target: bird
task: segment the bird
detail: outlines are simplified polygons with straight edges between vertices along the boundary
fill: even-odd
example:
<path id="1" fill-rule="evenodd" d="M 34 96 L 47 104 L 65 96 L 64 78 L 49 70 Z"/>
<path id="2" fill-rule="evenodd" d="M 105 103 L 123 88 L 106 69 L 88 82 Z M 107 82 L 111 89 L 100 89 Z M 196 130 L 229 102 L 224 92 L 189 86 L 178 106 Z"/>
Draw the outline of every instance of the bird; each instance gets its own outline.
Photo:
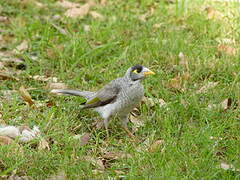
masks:
<path id="1" fill-rule="evenodd" d="M 63 89 L 55 89 L 51 90 L 51 93 L 69 95 L 80 96 L 86 99 L 86 102 L 81 105 L 82 109 L 88 109 L 90 108 L 95 110 L 102 117 L 104 126 L 107 132 L 107 136 L 109 136 L 108 131 L 108 127 L 110 119 L 117 116 L 121 121 L 122 127 L 127 133 L 130 137 L 134 138 L 134 136 L 129 129 L 127 125 L 129 121 L 128 117 L 131 112 L 134 108 L 138 106 L 144 96 L 144 88 L 142 84 L 142 80 L 146 78 L 146 77 L 150 75 L 154 75 L 155 73 L 146 67 L 142 65 L 136 65 L 129 68 L 126 72 L 124 76 L 113 80 L 97 91 L 93 92 L 89 91 L 83 91 Z"/>

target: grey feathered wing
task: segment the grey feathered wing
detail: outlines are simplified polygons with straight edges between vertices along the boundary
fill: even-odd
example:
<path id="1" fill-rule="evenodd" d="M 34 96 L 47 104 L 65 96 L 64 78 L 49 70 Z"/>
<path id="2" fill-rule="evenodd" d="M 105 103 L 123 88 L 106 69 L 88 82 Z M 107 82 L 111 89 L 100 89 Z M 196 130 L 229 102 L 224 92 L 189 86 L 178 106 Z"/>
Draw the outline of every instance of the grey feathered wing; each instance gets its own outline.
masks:
<path id="1" fill-rule="evenodd" d="M 121 88 L 118 84 L 113 81 L 109 84 L 108 84 L 104 87 L 95 93 L 96 94 L 92 97 L 85 103 L 83 108 L 94 108 L 106 105 L 110 103 L 116 102 L 115 101 L 118 95 Z"/>

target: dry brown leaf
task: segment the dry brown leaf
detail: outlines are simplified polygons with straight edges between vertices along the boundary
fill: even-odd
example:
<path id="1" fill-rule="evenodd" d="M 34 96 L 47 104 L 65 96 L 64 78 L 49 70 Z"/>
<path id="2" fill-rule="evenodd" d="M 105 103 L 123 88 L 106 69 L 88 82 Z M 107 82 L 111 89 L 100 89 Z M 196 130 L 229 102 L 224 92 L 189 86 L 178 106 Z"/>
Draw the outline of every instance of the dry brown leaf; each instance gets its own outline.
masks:
<path id="1" fill-rule="evenodd" d="M 189 71 L 189 68 L 188 61 L 185 55 L 181 52 L 180 52 L 178 56 L 180 60 L 179 62 L 179 66 L 180 65 L 186 68 L 187 71 Z"/>
<path id="2" fill-rule="evenodd" d="M 165 0 L 165 3 L 172 4 L 176 2 L 176 0 Z"/>
<path id="3" fill-rule="evenodd" d="M 228 164 L 224 162 L 223 161 L 220 165 L 220 169 L 221 168 L 225 170 L 229 170 L 236 171 L 240 172 L 240 169 L 235 168 L 232 164 Z"/>
<path id="4" fill-rule="evenodd" d="M 140 21 L 145 22 L 147 21 L 147 17 L 150 15 L 147 13 L 140 15 L 138 18 Z"/>
<path id="5" fill-rule="evenodd" d="M 4 145 L 8 145 L 13 143 L 13 139 L 10 138 L 5 136 L 0 136 L 0 146 Z"/>
<path id="6" fill-rule="evenodd" d="M 152 98 L 149 98 L 145 96 L 142 98 L 142 103 L 146 104 L 148 107 L 153 107 L 155 104 Z"/>
<path id="7" fill-rule="evenodd" d="M 223 14 L 212 7 L 207 7 L 205 10 L 207 11 L 207 15 L 208 19 L 213 19 L 222 20 L 223 16 L 224 18 Z"/>
<path id="8" fill-rule="evenodd" d="M 63 35 L 68 35 L 68 31 L 57 25 L 53 23 L 50 23 L 51 25 Z"/>
<path id="9" fill-rule="evenodd" d="M 137 131 L 139 127 L 143 127 L 144 126 L 144 122 L 140 120 L 132 115 L 131 114 L 129 118 L 130 120 L 133 124 L 133 132 L 136 132 Z"/>
<path id="10" fill-rule="evenodd" d="M 39 142 L 38 146 L 38 150 L 46 150 L 44 149 L 49 150 L 50 150 L 49 144 L 45 139 L 41 138 L 41 140 Z"/>
<path id="11" fill-rule="evenodd" d="M 80 146 L 84 146 L 84 145 L 88 144 L 89 141 L 91 137 L 91 134 L 90 133 L 86 133 L 81 137 L 80 142 Z"/>
<path id="12" fill-rule="evenodd" d="M 236 55 L 237 51 L 236 48 L 223 44 L 219 44 L 217 48 L 220 53 L 225 53 L 225 54 L 233 56 Z"/>
<path id="13" fill-rule="evenodd" d="M 225 110 L 229 109 L 231 107 L 232 103 L 232 99 L 230 98 L 225 99 L 222 103 L 221 101 L 221 105 L 220 103 L 222 109 Z"/>
<path id="14" fill-rule="evenodd" d="M 107 0 L 100 0 L 100 4 L 103 6 L 105 6 L 107 4 Z"/>
<path id="15" fill-rule="evenodd" d="M 56 3 L 56 4 L 64 8 L 76 8 L 82 6 L 80 4 L 68 1 L 65 0 L 61 0 Z"/>
<path id="16" fill-rule="evenodd" d="M 0 80 L 12 80 L 19 81 L 19 79 L 14 77 L 8 73 L 4 72 L 0 72 Z"/>
<path id="17" fill-rule="evenodd" d="M 62 172 L 57 173 L 57 175 L 54 175 L 49 178 L 45 179 L 46 180 L 67 180 L 67 179 L 66 175 L 64 171 L 60 171 Z"/>
<path id="18" fill-rule="evenodd" d="M 153 28 L 158 29 L 163 25 L 161 23 L 157 23 L 153 25 Z"/>
<path id="19" fill-rule="evenodd" d="M 104 18 L 104 16 L 99 13 L 95 11 L 90 11 L 90 14 L 94 19 L 98 19 L 103 20 Z"/>
<path id="20" fill-rule="evenodd" d="M 103 153 L 102 158 L 106 160 L 111 160 L 109 161 L 123 158 L 128 158 L 129 159 L 133 157 L 129 154 L 121 152 L 104 152 L 104 155 Z"/>
<path id="21" fill-rule="evenodd" d="M 4 63 L 2 62 L 0 62 L 0 70 L 4 68 Z"/>
<path id="22" fill-rule="evenodd" d="M 40 75 L 36 75 L 34 76 L 30 76 L 30 78 L 31 78 L 38 81 L 46 82 L 51 81 L 49 82 L 57 83 L 58 81 L 59 80 L 55 77 L 47 77 L 43 75 L 42 76 Z"/>
<path id="23" fill-rule="evenodd" d="M 163 99 L 153 98 L 149 98 L 144 96 L 142 100 L 142 103 L 146 104 L 148 107 L 153 107 L 158 104 L 160 107 L 167 105 L 166 104 L 166 103 Z"/>
<path id="24" fill-rule="evenodd" d="M 28 41 L 24 40 L 21 44 L 16 47 L 16 50 L 19 51 L 23 51 L 27 50 L 29 45 L 28 46 Z"/>
<path id="25" fill-rule="evenodd" d="M 118 170 L 114 170 L 114 171 L 117 175 L 121 175 L 126 174 L 126 172 Z"/>
<path id="26" fill-rule="evenodd" d="M 50 48 L 46 49 L 46 53 L 49 58 L 54 59 L 59 56 L 59 52 L 63 52 L 64 50 L 64 46 L 61 44 L 59 44 L 54 47 L 55 48 Z"/>
<path id="27" fill-rule="evenodd" d="M 202 93 L 206 93 L 208 90 L 213 88 L 217 86 L 218 84 L 218 82 L 208 82 L 208 83 L 199 89 L 196 93 L 198 94 Z"/>
<path id="28" fill-rule="evenodd" d="M 85 156 L 84 159 L 89 162 L 100 170 L 104 170 L 105 168 L 103 163 L 102 160 L 89 156 Z"/>
<path id="29" fill-rule="evenodd" d="M 48 83 L 46 87 L 48 89 L 67 89 L 68 88 L 66 84 L 62 83 Z"/>
<path id="30" fill-rule="evenodd" d="M 40 8 L 44 8 L 46 6 L 42 3 L 37 1 L 34 1 L 35 5 Z"/>
<path id="31" fill-rule="evenodd" d="M 65 12 L 65 16 L 72 18 L 82 18 L 87 15 L 90 9 L 90 6 L 87 2 L 86 4 L 78 8 L 73 8 L 69 9 Z"/>
<path id="32" fill-rule="evenodd" d="M 179 90 L 183 89 L 182 88 L 182 84 L 181 77 L 179 76 L 176 77 L 171 79 L 168 84 L 168 87 L 171 88 Z"/>
<path id="33" fill-rule="evenodd" d="M 89 32 L 91 30 L 89 25 L 84 25 L 83 29 L 84 29 L 85 32 Z"/>
<path id="34" fill-rule="evenodd" d="M 31 97 L 31 96 L 26 89 L 22 86 L 19 88 L 19 92 L 24 101 L 28 103 L 30 107 L 31 106 L 35 103 L 34 102 Z"/>
<path id="35" fill-rule="evenodd" d="M 17 69 L 23 69 L 27 66 L 24 63 L 24 61 L 22 59 L 14 57 L 15 55 L 11 52 L 5 51 L 7 52 L 0 52 L 0 58 L 1 62 L 5 67 L 9 67 L 10 68 L 15 67 Z"/>
<path id="36" fill-rule="evenodd" d="M 225 38 L 216 38 L 216 41 L 220 44 L 236 44 L 236 40 L 235 39 Z"/>
<path id="37" fill-rule="evenodd" d="M 120 157 L 118 153 L 114 152 L 105 152 L 102 156 L 103 159 L 110 160 L 115 160 L 119 158 Z"/>
<path id="38" fill-rule="evenodd" d="M 4 16 L 0 16 L 0 22 L 6 22 L 8 19 L 8 17 Z"/>
<path id="39" fill-rule="evenodd" d="M 152 145 L 151 143 L 151 146 L 150 146 L 148 151 L 151 152 L 156 152 L 161 151 L 164 143 L 164 140 L 159 140 L 155 141 Z"/>

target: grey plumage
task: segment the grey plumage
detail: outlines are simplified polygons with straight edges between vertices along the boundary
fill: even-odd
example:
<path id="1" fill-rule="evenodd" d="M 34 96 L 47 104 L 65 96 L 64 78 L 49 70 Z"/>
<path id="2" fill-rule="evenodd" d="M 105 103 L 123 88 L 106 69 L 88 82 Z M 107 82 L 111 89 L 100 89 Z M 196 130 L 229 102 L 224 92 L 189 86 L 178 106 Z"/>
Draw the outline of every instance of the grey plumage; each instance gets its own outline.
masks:
<path id="1" fill-rule="evenodd" d="M 139 104 L 144 95 L 144 89 L 142 83 L 141 85 L 141 80 L 145 78 L 145 76 L 151 74 L 155 74 L 146 67 L 140 65 L 136 65 L 128 69 L 124 76 L 116 79 L 112 81 L 101 89 L 95 92 L 83 91 L 69 90 L 65 90 L 55 89 L 50 92 L 57 93 L 69 95 L 81 96 L 87 99 L 87 101 L 82 108 L 92 108 L 99 113 L 104 120 L 104 125 L 107 130 L 108 127 L 109 119 L 112 117 L 117 115 L 121 119 L 124 129 L 129 133 L 131 132 L 127 129 L 128 117 L 129 113 Z"/>

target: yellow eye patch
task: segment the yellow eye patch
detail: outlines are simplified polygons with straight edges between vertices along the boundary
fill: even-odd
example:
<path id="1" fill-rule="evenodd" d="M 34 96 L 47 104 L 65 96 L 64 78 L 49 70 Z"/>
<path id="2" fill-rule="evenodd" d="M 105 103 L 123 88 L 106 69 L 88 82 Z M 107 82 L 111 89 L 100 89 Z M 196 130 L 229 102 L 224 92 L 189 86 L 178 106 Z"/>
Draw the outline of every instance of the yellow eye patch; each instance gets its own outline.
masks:
<path id="1" fill-rule="evenodd" d="M 133 72 L 137 74 L 138 74 L 137 70 L 136 68 Z"/>

